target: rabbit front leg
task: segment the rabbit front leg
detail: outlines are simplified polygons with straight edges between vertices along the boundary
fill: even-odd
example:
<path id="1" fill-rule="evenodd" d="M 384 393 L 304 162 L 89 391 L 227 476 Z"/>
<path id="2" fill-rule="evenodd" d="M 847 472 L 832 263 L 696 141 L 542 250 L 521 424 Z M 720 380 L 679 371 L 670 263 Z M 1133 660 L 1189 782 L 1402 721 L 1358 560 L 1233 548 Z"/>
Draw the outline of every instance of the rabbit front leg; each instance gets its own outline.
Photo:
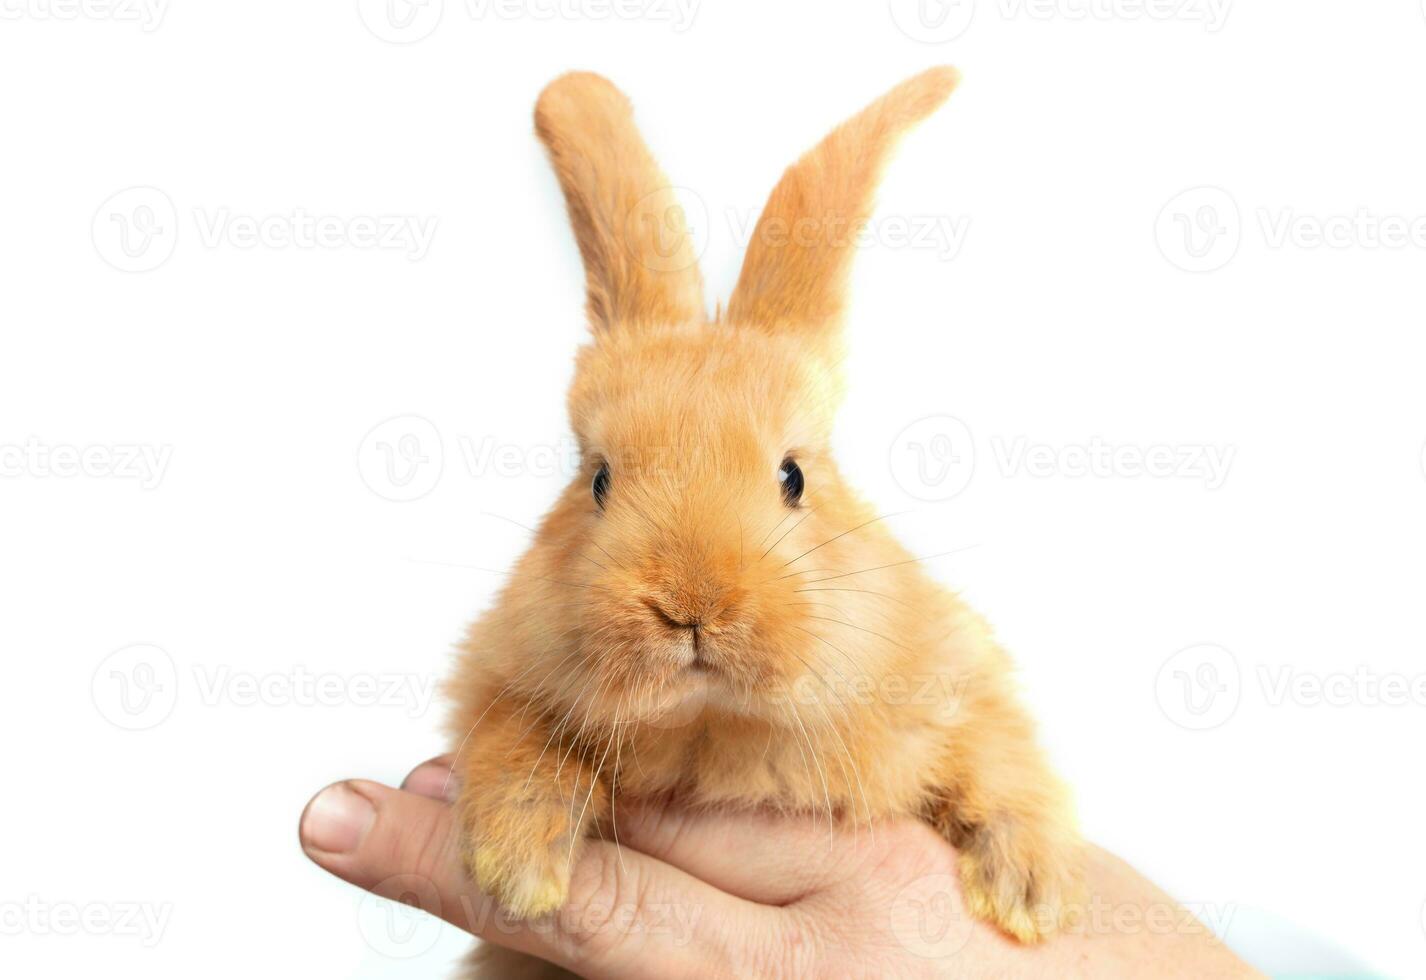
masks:
<path id="1" fill-rule="evenodd" d="M 577 751 L 567 751 L 545 723 L 532 724 L 520 714 L 520 704 L 493 705 L 456 761 L 463 785 L 455 804 L 462 836 L 462 857 L 477 886 L 496 899 L 508 915 L 523 920 L 559 910 L 568 898 L 570 873 L 587 829 L 603 815 L 608 805 L 607 790 Z"/>
<path id="2" fill-rule="evenodd" d="M 1000 725 L 969 725 L 961 729 L 938 766 L 936 788 L 927 803 L 927 819 L 958 850 L 960 878 L 969 913 L 992 923 L 1025 944 L 1035 943 L 1057 932 L 1068 905 L 1080 901 L 1082 844 L 1072 818 L 1066 791 L 1041 754 L 1029 726 L 1017 708 L 1007 704 L 998 708 Z"/>

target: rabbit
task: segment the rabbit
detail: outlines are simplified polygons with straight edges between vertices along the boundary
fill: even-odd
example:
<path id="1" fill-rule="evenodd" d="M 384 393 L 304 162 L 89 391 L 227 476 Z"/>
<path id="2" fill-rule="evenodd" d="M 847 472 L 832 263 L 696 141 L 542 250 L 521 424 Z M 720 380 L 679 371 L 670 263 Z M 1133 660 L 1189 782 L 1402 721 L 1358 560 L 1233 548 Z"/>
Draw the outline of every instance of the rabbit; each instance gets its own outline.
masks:
<path id="1" fill-rule="evenodd" d="M 636 130 L 627 97 L 598 74 L 572 73 L 555 79 L 538 98 L 534 124 L 563 190 L 584 268 L 592 340 L 580 349 L 567 405 L 583 468 L 541 523 L 492 607 L 468 630 L 449 687 L 461 855 L 474 881 L 516 919 L 540 917 L 562 908 L 581 840 L 607 826 L 617 797 L 666 798 L 686 807 L 745 807 L 814 814 L 854 827 L 906 815 L 926 821 L 956 848 L 967 908 L 1024 944 L 1045 939 L 1078 885 L 1081 848 L 1066 789 L 1047 764 L 1013 686 L 1010 662 L 981 618 L 933 580 L 856 495 L 829 454 L 830 425 L 841 394 L 842 328 L 849 266 L 882 170 L 899 136 L 946 101 L 960 75 L 939 66 L 906 80 L 834 130 L 783 174 L 760 217 L 727 308 L 708 316 L 694 248 L 672 190 Z M 481 976 L 545 975 L 541 966 L 491 946 L 475 956 Z"/>

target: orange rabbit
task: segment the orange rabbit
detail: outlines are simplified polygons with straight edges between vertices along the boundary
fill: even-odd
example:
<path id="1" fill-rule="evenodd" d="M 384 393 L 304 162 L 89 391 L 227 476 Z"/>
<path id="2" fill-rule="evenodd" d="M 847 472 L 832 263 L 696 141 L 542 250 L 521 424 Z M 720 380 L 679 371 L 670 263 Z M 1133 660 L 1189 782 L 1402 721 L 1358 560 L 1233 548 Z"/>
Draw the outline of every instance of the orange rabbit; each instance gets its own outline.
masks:
<path id="1" fill-rule="evenodd" d="M 563 188 L 585 268 L 593 341 L 580 351 L 568 405 L 584 468 L 542 523 L 495 605 L 471 629 L 450 687 L 465 860 L 474 879 L 516 917 L 540 916 L 563 905 L 580 840 L 608 822 L 615 797 L 668 795 L 684 806 L 763 807 L 819 813 L 850 824 L 913 814 L 932 824 L 957 848 L 969 908 L 1026 943 L 1043 938 L 1076 885 L 1080 846 L 1062 785 L 1047 766 L 1013 690 L 1010 662 L 979 617 L 927 574 L 855 495 L 828 452 L 831 426 L 840 395 L 841 324 L 849 265 L 881 171 L 899 135 L 944 103 L 959 76 L 943 66 L 909 79 L 836 129 L 783 175 L 759 220 L 726 313 L 708 318 L 699 271 L 672 192 L 638 134 L 627 99 L 601 76 L 577 72 L 555 80 L 539 98 L 534 121 Z"/>

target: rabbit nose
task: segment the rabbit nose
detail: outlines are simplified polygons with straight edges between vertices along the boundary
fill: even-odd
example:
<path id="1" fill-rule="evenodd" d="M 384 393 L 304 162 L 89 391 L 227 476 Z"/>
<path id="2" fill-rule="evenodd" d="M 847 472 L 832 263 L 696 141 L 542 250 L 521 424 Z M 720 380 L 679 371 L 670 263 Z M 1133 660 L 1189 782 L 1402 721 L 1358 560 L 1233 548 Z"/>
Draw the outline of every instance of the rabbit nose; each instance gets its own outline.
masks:
<path id="1" fill-rule="evenodd" d="M 675 628 L 687 628 L 697 631 L 703 624 L 704 617 L 700 615 L 691 615 L 689 611 L 676 604 L 655 598 L 645 599 L 645 605 L 665 624 Z"/>
<path id="2" fill-rule="evenodd" d="M 727 618 L 734 606 L 737 598 L 735 590 L 705 586 L 701 588 L 683 588 L 653 589 L 642 599 L 657 619 L 669 627 L 694 630 L 695 636 L 701 631 L 717 632 L 722 621 Z"/>

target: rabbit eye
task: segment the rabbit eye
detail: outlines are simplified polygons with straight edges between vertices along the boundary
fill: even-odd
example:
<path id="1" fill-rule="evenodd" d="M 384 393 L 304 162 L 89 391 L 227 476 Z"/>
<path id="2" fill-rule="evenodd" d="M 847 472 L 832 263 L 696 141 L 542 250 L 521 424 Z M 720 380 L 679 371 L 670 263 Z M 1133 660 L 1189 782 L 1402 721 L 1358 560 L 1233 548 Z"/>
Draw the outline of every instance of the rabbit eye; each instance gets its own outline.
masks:
<path id="1" fill-rule="evenodd" d="M 591 491 L 596 504 L 603 510 L 610 486 L 610 475 L 608 466 L 606 462 L 600 466 L 593 479 L 591 487 Z"/>
<path id="2" fill-rule="evenodd" d="M 795 461 L 786 457 L 779 468 L 778 475 L 784 501 L 789 507 L 795 507 L 801 499 L 805 484 L 803 472 Z"/>

